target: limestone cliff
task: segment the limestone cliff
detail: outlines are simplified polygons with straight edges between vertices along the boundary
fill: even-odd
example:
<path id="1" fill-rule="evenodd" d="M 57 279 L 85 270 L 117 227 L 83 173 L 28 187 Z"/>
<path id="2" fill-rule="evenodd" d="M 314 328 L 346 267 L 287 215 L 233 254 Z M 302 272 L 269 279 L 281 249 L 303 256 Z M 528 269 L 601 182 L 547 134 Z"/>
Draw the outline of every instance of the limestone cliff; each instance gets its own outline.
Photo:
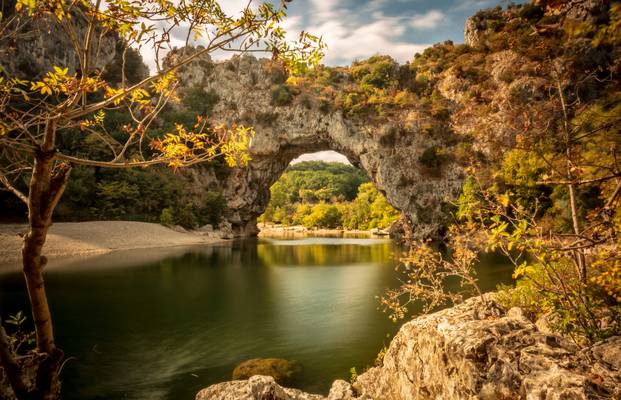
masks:
<path id="1" fill-rule="evenodd" d="M 346 118 L 341 111 L 322 111 L 317 99 L 299 95 L 292 98 L 289 104 L 275 105 L 271 93 L 277 85 L 274 80 L 273 65 L 269 59 L 258 60 L 250 55 L 216 63 L 206 60 L 196 61 L 179 74 L 184 87 L 200 87 L 207 91 L 215 92 L 219 97 L 212 116 L 213 120 L 254 126 L 256 133 L 250 149 L 252 160 L 247 168 L 234 169 L 222 184 L 228 206 L 225 216 L 240 236 L 256 233 L 256 219 L 264 210 L 269 200 L 269 188 L 280 176 L 292 160 L 302 154 L 324 150 L 333 150 L 344 154 L 352 164 L 364 170 L 392 205 L 405 214 L 420 237 L 436 236 L 444 224 L 443 204 L 458 197 L 465 174 L 457 162 L 450 160 L 432 171 L 418 161 L 425 150 L 435 146 L 451 147 L 444 137 L 425 134 L 426 126 L 412 114 L 412 110 L 403 110 L 380 124 L 361 119 Z"/>
<path id="2" fill-rule="evenodd" d="M 31 80 L 39 78 L 52 69 L 52 65 L 67 67 L 70 73 L 74 73 L 80 69 L 80 61 L 74 47 L 60 25 L 50 16 L 33 19 L 25 15 L 17 15 L 11 24 L 17 27 L 13 35 L 0 35 L 0 68 L 4 69 L 9 75 Z M 119 38 L 113 33 L 103 33 L 96 29 L 92 45 L 93 66 L 98 69 L 102 69 L 112 61 L 116 53 L 115 48 Z M 2 11 L 6 21 L 15 13 L 15 1 L 2 2 Z M 76 37 L 82 38 L 86 36 L 87 23 L 75 25 L 77 31 L 73 33 Z M 74 15 L 79 20 L 85 17 L 81 15 Z"/>

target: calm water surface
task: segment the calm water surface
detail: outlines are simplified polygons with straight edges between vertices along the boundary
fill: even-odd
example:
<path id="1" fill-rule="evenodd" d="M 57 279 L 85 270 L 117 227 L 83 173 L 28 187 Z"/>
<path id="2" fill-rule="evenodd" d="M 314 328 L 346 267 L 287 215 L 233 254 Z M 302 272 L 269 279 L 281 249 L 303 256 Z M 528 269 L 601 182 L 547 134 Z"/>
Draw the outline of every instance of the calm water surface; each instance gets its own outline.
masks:
<path id="1" fill-rule="evenodd" d="M 396 249 L 388 239 L 307 238 L 294 240 L 247 240 L 224 245 L 187 249 L 145 250 L 112 254 L 50 267 L 47 276 L 47 288 L 55 319 L 57 341 L 68 357 L 75 357 L 62 370 L 63 399 L 193 399 L 197 391 L 210 384 L 230 379 L 231 371 L 238 362 L 257 357 L 277 357 L 301 361 L 305 371 L 297 386 L 311 392 L 326 393 L 334 378 L 348 379 L 350 368 L 355 366 L 359 371 L 372 364 L 378 352 L 398 329 L 378 308 L 377 296 L 386 288 L 398 285 L 394 257 Z M 21 275 L 17 272 L 0 270 L 0 311 L 4 317 L 19 310 L 28 310 Z M 483 288 L 488 290 L 510 279 L 510 267 L 497 259 L 487 258 L 482 262 L 480 274 Z"/>

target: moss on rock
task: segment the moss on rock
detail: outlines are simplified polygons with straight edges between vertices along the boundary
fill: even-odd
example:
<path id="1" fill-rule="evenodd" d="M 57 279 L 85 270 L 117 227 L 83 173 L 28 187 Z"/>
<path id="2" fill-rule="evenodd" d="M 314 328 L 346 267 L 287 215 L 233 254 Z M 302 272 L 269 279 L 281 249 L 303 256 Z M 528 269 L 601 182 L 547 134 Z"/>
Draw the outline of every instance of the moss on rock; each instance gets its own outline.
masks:
<path id="1" fill-rule="evenodd" d="M 232 380 L 239 380 L 247 379 L 255 375 L 263 375 L 272 377 L 280 384 L 291 384 L 302 372 L 302 366 L 299 362 L 276 358 L 257 358 L 245 361 L 236 366 L 232 374 Z"/>

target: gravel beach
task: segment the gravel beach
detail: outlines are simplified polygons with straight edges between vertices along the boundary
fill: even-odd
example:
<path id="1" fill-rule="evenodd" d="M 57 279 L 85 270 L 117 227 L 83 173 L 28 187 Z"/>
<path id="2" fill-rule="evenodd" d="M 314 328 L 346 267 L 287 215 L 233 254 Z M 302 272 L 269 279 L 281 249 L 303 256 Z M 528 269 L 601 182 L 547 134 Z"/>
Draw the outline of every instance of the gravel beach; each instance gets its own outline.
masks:
<path id="1" fill-rule="evenodd" d="M 48 258 L 100 254 L 118 250 L 153 248 L 199 244 L 209 244 L 222 241 L 222 239 L 205 236 L 189 232 L 179 232 L 158 224 L 141 222 L 119 221 L 89 221 L 91 222 L 56 223 L 51 227 L 43 252 Z M 22 235 L 27 231 L 27 226 L 23 224 L 0 224 L 0 264 L 11 264 L 21 260 Z"/>

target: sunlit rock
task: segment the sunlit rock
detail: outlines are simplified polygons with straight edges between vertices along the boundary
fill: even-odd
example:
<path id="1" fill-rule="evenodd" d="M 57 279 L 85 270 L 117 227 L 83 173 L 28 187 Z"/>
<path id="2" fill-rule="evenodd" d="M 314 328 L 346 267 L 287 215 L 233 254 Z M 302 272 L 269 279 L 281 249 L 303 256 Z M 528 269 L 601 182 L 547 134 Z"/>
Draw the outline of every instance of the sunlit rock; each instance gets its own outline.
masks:
<path id="1" fill-rule="evenodd" d="M 420 237 L 432 237 L 437 235 L 445 224 L 447 215 L 443 211 L 443 206 L 458 197 L 465 174 L 462 168 L 450 157 L 433 171 L 422 165 L 419 159 L 425 150 L 436 145 L 451 153 L 450 135 L 428 135 L 429 126 L 421 123 L 420 117 L 406 110 L 385 123 L 375 125 L 363 119 L 345 118 L 340 111 L 326 111 L 321 108 L 317 99 L 301 94 L 291 96 L 287 103 L 274 102 L 274 93 L 284 78 L 276 73 L 270 60 L 244 56 L 221 62 L 212 62 L 207 58 L 192 63 L 179 73 L 183 87 L 200 87 L 206 92 L 216 93 L 219 99 L 213 110 L 212 119 L 220 122 L 253 126 L 256 132 L 250 150 L 252 160 L 248 167 L 230 170 L 219 181 L 228 205 L 224 214 L 237 236 L 257 234 L 256 220 L 264 211 L 269 201 L 269 188 L 281 175 L 292 160 L 303 154 L 326 150 L 334 150 L 346 156 L 351 163 L 364 171 L 393 206 L 404 213 L 416 235 Z"/>
<path id="2" fill-rule="evenodd" d="M 273 377 L 257 375 L 245 380 L 221 383 L 202 390 L 196 395 L 196 400 L 324 400 L 323 396 L 305 393 L 299 390 L 284 388 L 277 384 Z"/>

